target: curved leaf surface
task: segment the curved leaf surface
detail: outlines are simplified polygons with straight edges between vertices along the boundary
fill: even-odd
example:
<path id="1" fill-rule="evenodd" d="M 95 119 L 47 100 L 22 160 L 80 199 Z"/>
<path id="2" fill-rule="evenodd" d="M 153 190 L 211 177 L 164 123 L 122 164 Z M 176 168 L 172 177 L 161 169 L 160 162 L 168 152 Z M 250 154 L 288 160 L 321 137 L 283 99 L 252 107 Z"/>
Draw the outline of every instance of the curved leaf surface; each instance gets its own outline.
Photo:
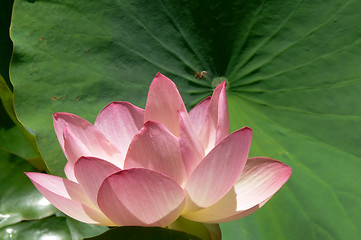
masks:
<path id="1" fill-rule="evenodd" d="M 24 126 L 19 120 L 15 112 L 14 101 L 14 94 L 7 85 L 5 81 L 0 74 L 0 98 L 1 102 L 0 111 L 1 116 L 0 123 L 0 149 L 12 153 L 25 159 L 39 170 L 44 170 L 46 167 L 42 158 L 40 155 L 35 136 L 32 130 Z"/>
<path id="2" fill-rule="evenodd" d="M 72 240 L 71 235 L 69 231 L 66 226 L 66 218 L 52 216 L 48 218 L 36 221 L 29 221 L 23 222 L 2 228 L 0 230 L 0 238 L 6 240 L 14 239 L 21 240 L 30 240 L 49 239 L 53 239 Z"/>
<path id="3" fill-rule="evenodd" d="M 35 169 L 29 165 L 26 161 L 14 155 L 1 151 L 0 152 L 0 172 L 2 173 L 0 176 L 0 181 L 7 184 L 0 184 L 0 228 L 23 220 L 40 219 L 51 215 L 55 213 L 56 209 L 36 190 L 31 182 L 24 173 L 26 171 L 34 171 Z"/>
<path id="4" fill-rule="evenodd" d="M 91 237 L 105 231 L 108 227 L 98 226 L 94 226 L 77 222 L 75 224 L 75 221 L 62 216 L 53 216 L 39 220 L 31 221 L 26 221 L 22 222 L 12 225 L 0 228 L 0 238 L 4 240 L 9 240 L 13 239 L 22 240 L 50 240 L 54 239 L 65 240 L 76 240 L 83 239 L 87 237 Z"/>
<path id="5" fill-rule="evenodd" d="M 5 0 L 1 2 L 0 15 L 0 53 L 1 51 L 0 60 L 0 75 L 3 76 L 6 82 L 8 87 L 12 89 L 12 84 L 10 83 L 9 74 L 9 68 L 10 60 L 12 53 L 13 49 L 13 45 L 9 35 L 9 31 L 13 4 L 13 0 Z"/>
<path id="6" fill-rule="evenodd" d="M 74 113 L 92 121 L 103 106 L 112 101 L 125 100 L 144 108 L 147 90 L 154 75 L 158 70 L 175 81 L 188 108 L 210 93 L 218 80 L 227 79 L 229 108 L 232 131 L 247 125 L 253 128 L 254 137 L 251 152 L 251 156 L 262 155 L 278 159 L 290 165 L 294 169 L 290 181 L 269 203 L 255 214 L 238 221 L 222 225 L 224 239 L 361 239 L 361 221 L 358 213 L 361 209 L 361 152 L 359 146 L 360 139 L 361 109 L 359 102 L 359 93 L 361 89 L 361 74 L 359 57 L 361 53 L 361 31 L 359 27 L 361 2 L 356 0 L 304 1 L 265 0 L 253 1 L 115 1 L 32 1 L 16 0 L 11 35 L 15 45 L 15 54 L 12 63 L 12 78 L 15 86 L 17 112 L 21 120 L 36 131 L 40 149 L 51 171 L 58 175 L 62 174 L 65 161 L 52 128 L 51 113 L 60 111 Z M 196 79 L 193 73 L 204 70 L 209 72 L 203 79 Z"/>
<path id="7" fill-rule="evenodd" d="M 196 237 L 186 233 L 173 230 L 166 229 L 158 227 L 119 227 L 110 230 L 98 236 L 85 239 L 88 240 L 100 240 L 104 239 L 111 240 L 139 240 L 137 239 L 150 240 L 155 239 L 162 240 L 166 240 L 170 239 L 175 240 L 185 240 L 183 239 L 192 240 L 201 240 Z"/>

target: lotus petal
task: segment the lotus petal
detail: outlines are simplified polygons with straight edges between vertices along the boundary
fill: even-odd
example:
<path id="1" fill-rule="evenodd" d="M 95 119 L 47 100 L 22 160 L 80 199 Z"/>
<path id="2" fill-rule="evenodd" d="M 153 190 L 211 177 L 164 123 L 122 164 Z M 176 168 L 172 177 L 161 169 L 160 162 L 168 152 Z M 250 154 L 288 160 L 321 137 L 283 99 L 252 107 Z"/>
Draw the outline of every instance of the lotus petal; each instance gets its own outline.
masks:
<path id="1" fill-rule="evenodd" d="M 117 225 L 138 226 L 164 226 L 168 225 L 178 218 L 184 206 L 185 200 L 185 195 L 182 188 L 176 182 L 164 175 L 147 169 L 137 168 L 122 171 L 114 174 L 105 179 L 99 190 L 98 200 L 98 204 L 103 212 Z"/>
<path id="2" fill-rule="evenodd" d="M 135 134 L 143 127 L 144 119 L 144 110 L 133 105 L 127 102 L 112 102 L 105 107 L 98 115 L 95 121 L 94 126 L 101 132 L 114 144 L 115 144 L 122 154 L 122 159 L 124 159 L 130 143 Z"/>
<path id="3" fill-rule="evenodd" d="M 87 196 L 83 191 L 79 184 L 73 182 L 63 178 L 46 174 L 33 172 L 25 173 L 31 180 L 36 187 L 43 196 L 58 209 L 71 217 L 80 221 L 92 224 L 110 225 L 114 225 L 104 214 L 95 207 Z"/>
<path id="4" fill-rule="evenodd" d="M 229 122 L 227 102 L 226 93 L 226 82 L 223 82 L 215 89 L 211 98 L 206 117 L 203 127 L 200 133 L 200 137 L 207 154 L 215 146 L 225 137 L 229 134 Z"/>
<path id="5" fill-rule="evenodd" d="M 69 125 L 64 128 L 64 132 L 63 136 L 64 142 L 64 152 L 67 158 L 71 165 L 74 165 L 79 158 L 83 156 L 92 156 L 104 159 L 120 167 L 123 167 L 123 163 L 120 151 L 100 132 L 92 125 L 90 124 L 84 128 L 73 127 L 72 125 Z"/>
<path id="6" fill-rule="evenodd" d="M 162 123 L 149 121 L 145 123 L 144 127 L 133 139 L 129 147 L 124 166 L 125 169 L 134 168 L 138 168 L 140 167 L 150 169 L 166 175 L 176 181 L 180 185 L 182 185 L 186 179 L 186 170 L 183 161 L 182 155 L 180 150 L 178 138 L 173 135 Z"/>
<path id="7" fill-rule="evenodd" d="M 98 158 L 92 157 L 81 157 L 76 163 L 74 167 L 75 176 L 79 183 L 81 185 L 85 192 L 97 207 L 97 199 L 98 193 L 100 186 L 106 178 L 114 173 L 121 171 L 121 169 L 107 161 Z"/>
<path id="8" fill-rule="evenodd" d="M 64 168 L 64 172 L 67 178 L 68 179 L 74 182 L 78 182 L 75 176 L 74 170 L 74 166 L 68 162 L 67 162 Z"/>
<path id="9" fill-rule="evenodd" d="M 234 132 L 220 142 L 204 159 L 193 172 L 188 181 L 185 188 L 188 198 L 186 211 L 190 210 L 197 206 L 201 208 L 205 208 L 211 206 L 224 196 L 234 185 L 241 173 L 246 163 L 251 143 L 252 131 L 250 128 L 246 127 Z"/>
<path id="10" fill-rule="evenodd" d="M 208 112 L 209 107 L 211 102 L 211 97 L 207 97 L 199 103 L 189 112 L 189 116 L 195 131 L 198 135 L 199 136 L 202 129 L 204 125 Z"/>
<path id="11" fill-rule="evenodd" d="M 67 126 L 71 125 L 75 128 L 85 129 L 92 124 L 87 121 L 84 119 L 74 114 L 70 113 L 65 113 L 59 112 L 53 114 L 53 122 L 55 131 L 59 142 L 63 150 L 64 150 L 64 141 L 63 136 L 64 130 Z"/>
<path id="12" fill-rule="evenodd" d="M 151 120 L 160 122 L 164 124 L 174 135 L 178 137 L 178 111 L 186 111 L 185 106 L 176 86 L 170 79 L 159 73 L 157 73 L 149 89 L 147 101 L 145 111 L 145 115 L 144 122 Z"/>
<path id="13" fill-rule="evenodd" d="M 290 167 L 276 160 L 262 157 L 258 157 L 254 158 L 249 158 L 240 177 L 234 186 L 220 201 L 209 207 L 195 212 L 192 212 L 182 215 L 190 220 L 212 223 L 216 223 L 230 221 L 249 215 L 261 207 L 278 191 L 289 178 L 292 171 Z"/>
<path id="14" fill-rule="evenodd" d="M 187 176 L 190 176 L 195 167 L 201 162 L 204 157 L 204 149 L 200 140 L 192 125 L 188 115 L 186 112 L 179 112 L 179 142 L 182 154 L 183 159 L 187 172 Z"/>

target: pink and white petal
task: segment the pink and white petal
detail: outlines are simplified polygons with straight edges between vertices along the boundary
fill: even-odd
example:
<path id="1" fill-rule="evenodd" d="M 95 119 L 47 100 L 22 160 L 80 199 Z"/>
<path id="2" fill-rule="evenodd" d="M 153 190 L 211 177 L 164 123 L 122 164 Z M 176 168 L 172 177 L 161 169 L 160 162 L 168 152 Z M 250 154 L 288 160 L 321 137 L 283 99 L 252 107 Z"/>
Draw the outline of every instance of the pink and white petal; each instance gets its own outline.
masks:
<path id="1" fill-rule="evenodd" d="M 215 90 L 212 96 L 210 111 L 217 111 L 217 113 L 216 113 L 218 117 L 217 122 L 217 135 L 216 144 L 217 144 L 229 134 L 229 117 L 227 100 L 226 91 L 226 82 L 222 82 Z M 214 113 L 216 112 L 212 113 L 210 114 L 216 114 Z"/>
<path id="2" fill-rule="evenodd" d="M 150 121 L 157 121 L 163 123 L 174 135 L 178 137 L 178 111 L 186 111 L 185 106 L 176 86 L 170 79 L 159 73 L 157 73 L 149 89 L 147 101 L 145 111 L 145 115 L 144 122 Z"/>
<path id="3" fill-rule="evenodd" d="M 181 186 L 187 178 L 186 171 L 180 149 L 178 138 L 173 135 L 162 123 L 149 121 L 145 123 L 143 128 L 140 131 L 133 139 L 128 150 L 125 161 L 124 169 L 134 168 L 138 168 L 140 167 L 150 169 L 166 175 L 174 180 Z"/>
<path id="4" fill-rule="evenodd" d="M 97 199 L 98 193 L 100 186 L 105 179 L 106 178 L 114 173 L 121 171 L 121 169 L 107 161 L 98 158 L 90 157 L 82 157 L 75 163 L 74 170 L 76 178 L 81 186 L 85 192 L 97 207 Z"/>
<path id="5" fill-rule="evenodd" d="M 292 172 L 291 168 L 283 163 L 273 159 L 261 157 L 249 158 L 240 177 L 231 190 L 219 201 L 210 207 L 194 212 L 187 213 L 183 216 L 191 220 L 212 223 L 217 223 L 235 220 L 246 216 L 252 213 L 264 205 L 285 183 L 289 178 Z"/>
<path id="6" fill-rule="evenodd" d="M 90 125 L 90 123 L 84 119 L 74 114 L 70 113 L 65 113 L 59 112 L 53 114 L 53 123 L 56 134 L 59 142 L 63 150 L 64 148 L 64 143 L 63 134 L 64 130 L 67 126 L 72 125 L 79 128 L 83 128 L 86 126 Z"/>
<path id="7" fill-rule="evenodd" d="M 287 181 L 292 173 L 292 169 L 290 167 L 283 163 L 273 159 L 264 157 L 255 157 L 249 159 L 239 179 L 236 183 L 234 187 L 237 194 L 237 210 L 245 210 L 268 199 L 278 191 Z"/>
<path id="8" fill-rule="evenodd" d="M 222 223 L 226 222 L 233 221 L 240 219 L 249 215 L 253 213 L 262 207 L 271 197 L 266 200 L 247 210 L 237 212 L 236 214 L 223 218 L 221 218 L 217 220 L 212 222 L 213 223 Z"/>
<path id="9" fill-rule="evenodd" d="M 86 194 L 82 189 L 80 185 L 67 179 L 60 177 L 46 174 L 42 173 L 32 172 L 27 172 L 26 174 L 36 186 L 40 186 L 45 189 L 59 196 L 73 200 L 89 206 L 94 206 L 90 200 Z"/>
<path id="10" fill-rule="evenodd" d="M 106 216 L 93 206 L 90 200 L 86 195 L 78 184 L 63 178 L 46 174 L 33 172 L 29 172 L 25 174 L 28 176 L 35 186 L 44 197 L 58 209 L 71 217 L 80 221 L 92 224 L 109 225 L 114 225 Z"/>
<path id="11" fill-rule="evenodd" d="M 198 208 L 205 208 L 211 206 L 223 197 L 233 186 L 239 177 L 246 163 L 251 144 L 252 134 L 252 130 L 246 127 L 234 132 L 220 142 L 204 159 L 193 172 L 185 186 L 188 199 L 187 204 L 186 211 L 193 211 Z"/>
<path id="12" fill-rule="evenodd" d="M 179 217 L 176 221 L 167 226 L 167 228 L 184 232 L 194 235 L 203 240 L 221 240 L 221 230 L 219 226 L 219 224 L 207 224 L 207 223 L 191 221 L 183 217 Z"/>
<path id="13" fill-rule="evenodd" d="M 74 166 L 68 162 L 67 162 L 64 168 L 64 172 L 67 178 L 68 179 L 72 181 L 77 183 L 78 182 L 75 176 L 74 170 Z"/>
<path id="14" fill-rule="evenodd" d="M 223 208 L 212 208 L 212 211 L 207 208 L 194 212 L 190 212 L 182 215 L 183 217 L 193 221 L 202 221 L 202 222 L 211 224 L 228 222 L 243 218 L 253 213 L 261 207 L 257 205 L 254 207 L 244 211 L 235 212 L 227 211 L 227 209 Z M 228 217 L 224 217 L 228 212 L 229 216 Z"/>
<path id="15" fill-rule="evenodd" d="M 190 176 L 195 167 L 201 162 L 204 157 L 204 150 L 201 142 L 200 141 L 199 137 L 194 130 L 189 118 L 187 112 L 179 112 L 179 142 L 182 155 L 185 166 L 187 172 L 187 176 Z"/>
<path id="16" fill-rule="evenodd" d="M 214 91 L 211 99 L 204 125 L 200 133 L 200 137 L 205 148 L 207 153 L 216 145 L 229 134 L 229 119 L 227 102 L 226 91 L 226 82 L 222 82 Z"/>
<path id="17" fill-rule="evenodd" d="M 243 211 L 237 211 L 237 194 L 235 191 L 234 186 L 224 197 L 217 202 L 211 206 L 197 211 L 192 212 L 188 212 L 181 215 L 190 220 L 211 223 L 217 223 L 226 222 L 226 220 L 232 221 L 246 216 L 256 211 L 256 210 L 261 208 L 257 205 L 250 209 Z"/>
<path id="18" fill-rule="evenodd" d="M 211 97 L 207 97 L 199 103 L 189 112 L 189 116 L 192 124 L 197 135 L 199 136 L 202 128 L 203 127 L 205 123 L 206 117 L 208 114 L 208 109 L 210 105 L 211 99 Z"/>
<path id="19" fill-rule="evenodd" d="M 94 126 L 108 138 L 112 143 L 118 147 L 124 158 L 127 151 L 130 143 L 135 134 L 143 127 L 144 119 L 144 110 L 131 104 L 127 102 L 112 102 L 105 107 L 98 115 L 95 121 Z"/>
<path id="20" fill-rule="evenodd" d="M 74 165 L 79 158 L 83 156 L 91 156 L 100 158 L 108 161 L 121 168 L 124 164 L 120 151 L 101 133 L 91 124 L 84 129 L 68 126 L 64 128 L 64 152 L 70 164 Z"/>
<path id="21" fill-rule="evenodd" d="M 117 225 L 130 226 L 159 226 L 163 227 L 168 225 L 177 219 L 182 211 L 185 203 L 185 195 L 183 190 L 176 182 L 164 175 L 147 169 L 137 168 L 122 171 L 114 174 L 105 179 L 99 190 L 98 199 L 98 204 L 103 212 Z"/>
<path id="22" fill-rule="evenodd" d="M 216 123 L 212 121 L 214 120 L 211 118 L 207 118 L 206 120 L 199 136 L 202 143 L 203 147 L 205 150 L 205 155 L 206 155 L 213 149 L 216 144 L 216 133 L 217 135 L 216 128 Z"/>

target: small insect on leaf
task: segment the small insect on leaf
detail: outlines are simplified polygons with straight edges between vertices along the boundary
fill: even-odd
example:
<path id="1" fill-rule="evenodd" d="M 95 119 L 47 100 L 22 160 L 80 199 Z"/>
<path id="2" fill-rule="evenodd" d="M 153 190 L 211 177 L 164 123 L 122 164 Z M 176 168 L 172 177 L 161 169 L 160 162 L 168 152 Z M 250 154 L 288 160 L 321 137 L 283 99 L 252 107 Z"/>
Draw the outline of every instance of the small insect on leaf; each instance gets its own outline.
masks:
<path id="1" fill-rule="evenodd" d="M 200 72 L 196 72 L 195 74 L 195 78 L 200 79 L 201 79 L 206 75 L 207 75 L 208 72 L 206 71 L 202 71 Z"/>

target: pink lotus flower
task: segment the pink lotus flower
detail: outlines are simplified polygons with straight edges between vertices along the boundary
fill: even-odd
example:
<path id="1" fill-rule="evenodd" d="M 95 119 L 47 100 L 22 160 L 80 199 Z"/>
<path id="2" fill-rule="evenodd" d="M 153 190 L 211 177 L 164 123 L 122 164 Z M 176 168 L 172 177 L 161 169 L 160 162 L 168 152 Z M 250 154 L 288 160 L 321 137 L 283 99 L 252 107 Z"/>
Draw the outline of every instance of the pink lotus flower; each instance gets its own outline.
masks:
<path id="1" fill-rule="evenodd" d="M 101 111 L 93 124 L 71 113 L 54 113 L 54 127 L 61 146 L 68 160 L 65 169 L 66 179 L 60 177 L 34 172 L 26 173 L 40 192 L 57 208 L 71 217 L 86 223 L 113 226 L 168 226 L 177 228 L 174 222 L 181 216 L 189 220 L 205 223 L 217 223 L 239 219 L 255 211 L 267 202 L 291 176 L 291 168 L 280 162 L 269 158 L 261 157 L 248 158 L 252 135 L 252 129 L 246 127 L 229 134 L 229 124 L 225 82 L 221 83 L 214 91 L 213 95 L 203 100 L 188 113 L 181 97 L 174 83 L 166 77 L 158 73 L 150 86 L 145 111 L 127 102 L 112 102 Z M 217 227 L 211 239 L 219 239 L 220 235 L 218 225 L 208 225 Z"/>

